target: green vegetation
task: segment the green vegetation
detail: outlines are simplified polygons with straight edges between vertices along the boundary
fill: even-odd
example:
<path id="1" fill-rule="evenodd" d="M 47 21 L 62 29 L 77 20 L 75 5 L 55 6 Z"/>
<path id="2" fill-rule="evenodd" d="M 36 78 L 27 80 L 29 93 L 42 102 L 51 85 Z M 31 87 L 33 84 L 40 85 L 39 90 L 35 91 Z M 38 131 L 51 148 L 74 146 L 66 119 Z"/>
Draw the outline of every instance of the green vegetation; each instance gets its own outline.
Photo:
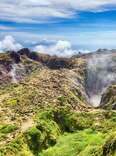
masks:
<path id="1" fill-rule="evenodd" d="M 0 156 L 33 156 L 33 155 L 26 144 L 25 145 L 24 138 L 23 136 L 19 136 L 11 142 L 6 145 L 1 147 L 0 150 Z"/>
<path id="2" fill-rule="evenodd" d="M 11 142 L 8 144 L 1 147 L 0 150 L 2 156 L 6 156 L 6 152 L 9 156 L 24 156 L 79 156 L 115 156 L 116 154 L 116 132 L 116 113 L 112 111 L 108 112 L 108 111 L 83 112 L 74 112 L 69 109 L 70 108 L 63 107 L 59 107 L 61 108 L 55 108 L 43 109 L 39 110 L 39 111 L 34 119 L 35 123 L 34 125 L 25 132 L 21 134 Z M 9 132 L 7 131 L 5 130 L 5 132 Z"/>
<path id="3" fill-rule="evenodd" d="M 100 147 L 104 143 L 105 139 L 105 135 L 99 132 L 100 133 L 95 133 L 97 132 L 90 130 L 92 129 L 88 129 L 81 131 L 70 134 L 67 133 L 60 137 L 59 138 L 57 144 L 53 147 L 51 147 L 41 153 L 40 156 L 78 156 L 87 156 L 96 155 L 94 154 L 98 155 Z"/>
<path id="4" fill-rule="evenodd" d="M 114 112 L 105 112 L 107 111 L 102 112 L 84 113 L 86 112 L 76 113 L 70 111 L 65 108 L 64 110 L 63 108 L 59 110 L 54 110 L 48 113 L 48 111 L 45 112 L 40 115 L 40 119 L 44 119 L 46 120 L 48 118 L 55 121 L 59 126 L 61 130 L 61 134 L 64 134 L 59 136 L 54 147 L 50 147 L 47 149 L 42 151 L 39 155 L 42 156 L 86 156 L 115 156 L 116 152 L 116 138 L 112 136 L 115 136 L 116 125 L 115 121 L 116 113 Z M 110 135 L 110 137 L 107 136 Z"/>
<path id="5" fill-rule="evenodd" d="M 115 123 L 116 112 L 97 112 L 89 113 L 83 112 L 79 113 L 75 113 L 66 108 L 58 109 L 50 109 L 49 107 L 49 110 L 39 112 L 35 120 L 37 124 L 36 127 L 34 127 L 28 131 L 26 135 L 29 142 L 28 143 L 30 146 L 30 148 L 37 156 L 43 149 L 46 150 L 41 153 L 42 156 L 53 156 L 61 156 L 67 156 L 69 155 L 74 156 L 78 154 L 79 152 L 80 156 L 84 156 L 84 153 L 88 153 L 88 156 L 95 155 L 95 154 L 99 156 L 101 152 L 101 156 L 103 155 L 103 147 L 102 147 L 107 139 L 108 133 L 109 133 L 113 134 L 116 128 Z M 55 145 L 54 147 L 52 146 Z"/>
<path id="6" fill-rule="evenodd" d="M 5 133 L 6 134 L 11 132 L 17 129 L 18 128 L 14 125 L 8 125 L 4 124 L 6 125 L 0 125 L 0 133 Z"/>
<path id="7" fill-rule="evenodd" d="M 15 131 L 17 128 L 15 125 L 1 124 L 0 125 L 0 141 L 1 141 L 7 137 L 7 133 L 8 134 Z"/>
<path id="8" fill-rule="evenodd" d="M 25 135 L 27 143 L 32 151 L 33 151 L 34 154 L 36 154 L 43 149 L 45 149 L 56 144 L 57 139 L 60 134 L 60 129 L 57 123 L 51 119 L 51 115 L 52 115 L 50 111 L 48 112 L 40 112 L 40 115 L 39 113 L 36 119 L 37 124 L 26 132 Z"/>

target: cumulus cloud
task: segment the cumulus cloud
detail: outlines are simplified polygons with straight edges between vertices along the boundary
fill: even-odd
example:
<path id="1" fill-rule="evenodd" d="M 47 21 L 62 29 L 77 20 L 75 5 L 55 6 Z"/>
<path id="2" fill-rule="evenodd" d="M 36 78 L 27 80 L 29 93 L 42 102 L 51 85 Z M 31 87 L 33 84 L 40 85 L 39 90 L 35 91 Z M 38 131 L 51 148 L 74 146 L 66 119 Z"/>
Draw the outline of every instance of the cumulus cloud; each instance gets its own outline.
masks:
<path id="1" fill-rule="evenodd" d="M 1 12 L 0 17 L 1 20 L 6 20 L 18 22 L 35 23 L 41 22 L 45 22 L 49 20 L 51 20 L 51 18 L 69 18 L 74 17 L 75 14 L 80 11 L 91 11 L 95 12 L 98 11 L 102 11 L 107 10 L 112 8 L 107 6 L 109 6 L 114 5 L 112 6 L 116 6 L 116 0 L 88 0 L 90 1 L 86 0 L 24 0 L 14 0 L 16 1 L 8 0 L 1 0 L 0 3 L 0 8 Z M 114 10 L 114 7 L 113 8 Z"/>
<path id="2" fill-rule="evenodd" d="M 68 41 L 58 40 L 60 41 L 56 41 L 58 42 L 51 44 L 53 45 L 39 45 L 35 46 L 33 50 L 38 52 L 47 54 L 61 56 L 61 57 L 66 56 L 68 57 L 73 55 L 77 53 L 77 51 L 72 49 L 71 43 Z"/>
<path id="3" fill-rule="evenodd" d="M 23 46 L 15 41 L 15 39 L 11 36 L 5 36 L 3 40 L 1 41 L 0 42 L 0 51 L 5 51 L 12 50 L 16 51 L 22 48 Z"/>

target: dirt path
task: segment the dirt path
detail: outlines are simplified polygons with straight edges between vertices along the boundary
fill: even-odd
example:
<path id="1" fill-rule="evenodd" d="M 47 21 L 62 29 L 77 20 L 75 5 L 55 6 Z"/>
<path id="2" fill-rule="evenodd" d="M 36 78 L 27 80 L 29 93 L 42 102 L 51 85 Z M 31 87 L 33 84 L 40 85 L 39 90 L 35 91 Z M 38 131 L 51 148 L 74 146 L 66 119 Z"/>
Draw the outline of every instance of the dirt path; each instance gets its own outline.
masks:
<path id="1" fill-rule="evenodd" d="M 21 132 L 25 132 L 26 131 L 31 127 L 35 124 L 34 123 L 33 119 L 30 119 L 26 120 L 26 121 L 22 123 L 21 128 Z"/>

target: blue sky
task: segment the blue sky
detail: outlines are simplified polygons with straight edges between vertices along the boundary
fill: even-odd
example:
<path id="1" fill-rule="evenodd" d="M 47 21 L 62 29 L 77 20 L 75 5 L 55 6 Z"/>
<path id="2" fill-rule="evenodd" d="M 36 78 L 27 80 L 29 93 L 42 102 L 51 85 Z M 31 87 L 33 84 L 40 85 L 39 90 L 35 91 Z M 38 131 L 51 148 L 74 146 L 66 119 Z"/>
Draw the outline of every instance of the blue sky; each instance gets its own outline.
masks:
<path id="1" fill-rule="evenodd" d="M 108 49 L 116 48 L 116 0 L 75 0 L 58 0 L 60 1 L 54 0 L 24 0 L 26 1 L 20 0 L 0 0 L 0 8 L 1 12 L 0 19 L 0 40 L 2 45 L 3 41 L 6 36 L 11 36 L 15 40 L 14 43 L 19 43 L 23 46 L 30 47 L 41 45 L 42 46 L 52 45 L 52 44 L 56 45 L 58 41 L 67 41 L 70 45 L 66 44 L 70 50 L 74 49 L 79 50 L 89 50 L 93 51 L 99 48 L 110 48 Z"/>

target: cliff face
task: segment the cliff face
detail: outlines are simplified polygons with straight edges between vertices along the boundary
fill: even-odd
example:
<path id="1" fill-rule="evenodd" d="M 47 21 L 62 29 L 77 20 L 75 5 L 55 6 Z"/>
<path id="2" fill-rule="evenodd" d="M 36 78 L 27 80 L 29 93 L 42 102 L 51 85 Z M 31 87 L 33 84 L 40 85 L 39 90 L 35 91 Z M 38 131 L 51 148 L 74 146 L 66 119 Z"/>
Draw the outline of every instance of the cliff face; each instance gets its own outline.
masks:
<path id="1" fill-rule="evenodd" d="M 111 85 L 113 86 L 108 87 L 106 91 L 103 93 L 100 105 L 102 106 L 100 107 L 104 109 L 108 109 L 112 110 L 110 109 L 116 110 L 116 85 Z"/>

